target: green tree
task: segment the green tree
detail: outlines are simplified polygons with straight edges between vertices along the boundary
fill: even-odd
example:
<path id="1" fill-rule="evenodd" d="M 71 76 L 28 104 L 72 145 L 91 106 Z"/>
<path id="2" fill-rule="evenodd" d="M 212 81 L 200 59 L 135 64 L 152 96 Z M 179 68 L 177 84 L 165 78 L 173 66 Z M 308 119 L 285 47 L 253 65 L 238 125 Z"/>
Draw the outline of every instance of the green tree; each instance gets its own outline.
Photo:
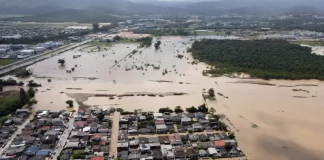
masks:
<path id="1" fill-rule="evenodd" d="M 174 111 L 168 107 L 164 108 L 160 108 L 159 110 L 159 113 L 163 113 L 167 112 L 172 113 Z"/>
<path id="2" fill-rule="evenodd" d="M 67 99 L 66 104 L 68 104 L 70 108 L 74 106 L 73 102 L 74 103 L 72 100 L 68 100 Z"/>
<path id="3" fill-rule="evenodd" d="M 192 106 L 193 107 L 186 108 L 186 111 L 189 113 L 197 113 L 198 111 L 198 109 L 196 107 Z"/>
<path id="4" fill-rule="evenodd" d="M 61 66 L 64 66 L 65 64 L 65 60 L 63 59 L 59 59 L 58 62 L 59 64 L 60 62 Z"/>
<path id="5" fill-rule="evenodd" d="M 2 80 L 0 80 L 0 92 L 3 91 L 3 87 Z"/>
<path id="6" fill-rule="evenodd" d="M 115 41 L 120 41 L 122 38 L 123 37 L 117 36 L 116 36 L 112 39 Z"/>
<path id="7" fill-rule="evenodd" d="M 99 32 L 99 24 L 97 23 L 93 23 L 92 26 L 93 32 L 96 32 L 94 33 Z"/>
<path id="8" fill-rule="evenodd" d="M 230 133 L 229 134 L 229 138 L 231 139 L 235 139 L 235 134 L 236 133 L 232 132 Z"/>
<path id="9" fill-rule="evenodd" d="M 28 103 L 30 100 L 29 96 L 27 95 L 25 90 L 22 88 L 20 88 L 19 99 L 20 101 L 23 105 Z"/>
<path id="10" fill-rule="evenodd" d="M 75 159 L 84 159 L 85 158 L 85 154 L 84 151 L 79 150 L 72 153 L 72 158 Z"/>
<path id="11" fill-rule="evenodd" d="M 28 90 L 28 94 L 30 98 L 36 97 L 35 96 L 35 90 L 33 88 L 29 88 Z"/>
<path id="12" fill-rule="evenodd" d="M 116 111 L 121 113 L 125 111 L 121 108 L 117 108 Z"/>
<path id="13" fill-rule="evenodd" d="M 185 111 L 180 107 L 182 106 L 176 106 L 174 110 L 175 113 L 183 113 Z"/>
<path id="14" fill-rule="evenodd" d="M 199 112 L 206 113 L 208 112 L 208 107 L 207 109 L 206 104 L 203 104 L 199 106 L 198 109 Z"/>
<path id="15" fill-rule="evenodd" d="M 215 93 L 213 88 L 210 88 L 208 91 L 208 95 L 211 97 L 215 97 Z"/>
<path id="16" fill-rule="evenodd" d="M 103 118 L 104 119 L 105 116 L 102 112 L 98 114 L 97 117 L 100 122 L 102 122 Z"/>
<path id="17" fill-rule="evenodd" d="M 232 149 L 232 145 L 229 143 L 225 143 L 225 148 L 228 152 Z"/>

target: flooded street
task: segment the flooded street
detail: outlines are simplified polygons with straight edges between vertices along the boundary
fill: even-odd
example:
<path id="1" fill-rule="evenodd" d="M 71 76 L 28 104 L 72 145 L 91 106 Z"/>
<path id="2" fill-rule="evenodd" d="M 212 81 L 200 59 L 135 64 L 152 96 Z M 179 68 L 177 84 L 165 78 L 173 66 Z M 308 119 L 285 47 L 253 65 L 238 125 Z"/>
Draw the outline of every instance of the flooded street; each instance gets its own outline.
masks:
<path id="1" fill-rule="evenodd" d="M 265 81 L 274 85 L 265 85 L 245 83 L 235 83 L 242 79 L 223 77 L 210 77 L 202 76 L 202 72 L 207 67 L 204 63 L 192 64 L 193 60 L 187 50 L 190 46 L 190 38 L 174 37 L 161 37 L 161 48 L 156 50 L 153 45 L 149 48 L 138 48 L 138 44 L 127 43 L 114 45 L 106 51 L 90 52 L 81 47 L 37 63 L 29 67 L 33 72 L 35 76 L 30 78 L 43 85 L 36 95 L 37 102 L 36 109 L 44 109 L 59 110 L 66 109 L 65 101 L 71 99 L 71 94 L 75 95 L 73 100 L 82 101 L 86 104 L 103 108 L 114 106 L 130 111 L 140 108 L 144 110 L 156 111 L 161 107 L 174 107 L 179 105 L 183 108 L 199 105 L 203 103 L 202 94 L 203 89 L 214 88 L 216 93 L 221 93 L 225 96 L 216 95 L 216 101 L 208 102 L 208 106 L 216 108 L 216 113 L 226 115 L 236 128 L 236 134 L 240 147 L 250 160 L 324 160 L 324 149 L 322 143 L 324 136 L 324 107 L 323 103 L 324 97 L 324 83 L 316 80 L 302 81 L 289 81 L 277 80 Z M 83 94 L 122 94 L 143 92 L 154 93 L 168 96 L 134 96 L 111 99 L 107 97 L 85 96 Z M 57 61 L 63 57 L 66 62 L 65 66 L 60 66 Z M 183 92 L 185 95 L 168 95 L 169 92 Z M 73 58 L 73 54 L 81 54 L 80 58 Z M 65 72 L 74 67 L 75 71 L 71 73 Z M 130 54 L 134 49 L 139 50 L 134 54 Z M 244 82 L 251 82 L 245 78 Z M 177 55 L 183 55 L 182 59 Z M 259 82 L 263 80 L 252 80 Z M 51 82 L 46 81 L 51 78 Z"/>

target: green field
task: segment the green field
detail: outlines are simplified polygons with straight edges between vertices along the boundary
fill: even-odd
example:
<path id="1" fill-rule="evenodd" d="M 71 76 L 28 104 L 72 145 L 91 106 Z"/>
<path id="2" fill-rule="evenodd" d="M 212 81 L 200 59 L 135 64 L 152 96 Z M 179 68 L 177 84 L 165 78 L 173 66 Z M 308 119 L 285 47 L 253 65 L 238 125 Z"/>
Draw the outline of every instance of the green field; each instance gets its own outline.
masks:
<path id="1" fill-rule="evenodd" d="M 295 41 L 291 43 L 299 44 L 303 44 L 313 46 L 324 46 L 324 41 Z"/>
<path id="2" fill-rule="evenodd" d="M 15 62 L 19 60 L 16 59 L 0 59 L 0 66 L 2 66 L 10 64 Z"/>
<path id="3" fill-rule="evenodd" d="M 211 32 L 201 31 L 197 31 L 197 35 L 205 36 L 208 35 L 214 35 L 225 36 L 226 35 L 225 32 L 219 31 L 213 32 L 215 31 Z"/>

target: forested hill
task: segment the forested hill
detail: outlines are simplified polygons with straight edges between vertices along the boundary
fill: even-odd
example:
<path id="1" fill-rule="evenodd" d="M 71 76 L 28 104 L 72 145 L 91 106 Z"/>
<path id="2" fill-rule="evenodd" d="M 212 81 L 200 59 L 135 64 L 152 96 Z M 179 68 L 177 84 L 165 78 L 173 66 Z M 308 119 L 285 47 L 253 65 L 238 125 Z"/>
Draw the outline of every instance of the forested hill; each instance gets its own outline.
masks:
<path id="1" fill-rule="evenodd" d="M 324 80 L 324 56 L 322 56 L 311 54 L 311 48 L 305 47 L 295 44 L 290 44 L 289 42 L 281 40 L 256 40 L 252 41 L 240 40 L 222 40 L 203 39 L 203 40 L 194 42 L 191 49 L 194 58 L 215 66 L 216 67 L 208 71 L 208 73 L 219 75 L 240 72 L 247 73 L 254 77 L 269 79 L 271 78 L 276 79 L 317 79 Z"/>

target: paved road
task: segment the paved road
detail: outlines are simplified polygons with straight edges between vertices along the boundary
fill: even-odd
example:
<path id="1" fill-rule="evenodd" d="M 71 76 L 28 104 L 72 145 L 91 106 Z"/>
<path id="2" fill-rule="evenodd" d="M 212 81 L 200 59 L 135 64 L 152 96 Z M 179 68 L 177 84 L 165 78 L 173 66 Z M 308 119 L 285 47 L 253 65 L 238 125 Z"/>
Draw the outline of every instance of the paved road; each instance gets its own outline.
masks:
<path id="1" fill-rule="evenodd" d="M 97 37 L 93 39 L 86 40 L 76 44 L 68 46 L 64 46 L 53 51 L 43 53 L 43 54 L 36 55 L 32 57 L 30 57 L 20 61 L 13 64 L 9 64 L 5 66 L 1 66 L 0 69 L 0 75 L 2 75 L 17 69 L 31 65 L 37 62 L 51 57 L 56 55 L 78 47 L 90 42 L 96 39 L 102 38 L 106 36 L 111 33 L 107 33 L 109 34 L 102 35 Z M 18 65 L 15 65 L 16 64 Z"/>
<path id="2" fill-rule="evenodd" d="M 4 155 L 3 154 L 9 147 L 16 136 L 21 133 L 22 129 L 26 128 L 25 127 L 30 121 L 33 117 L 34 117 L 35 113 L 34 111 L 24 122 L 22 125 L 18 126 L 16 131 L 12 134 L 10 139 L 5 146 L 6 147 L 0 148 L 0 155 Z"/>
<path id="3" fill-rule="evenodd" d="M 51 153 L 55 153 L 53 156 L 52 154 L 53 158 L 51 159 L 56 160 L 57 160 L 67 141 L 71 131 L 72 131 L 74 122 L 74 113 L 69 120 L 68 124 L 68 128 L 66 129 L 65 130 L 61 136 L 59 142 L 58 141 L 54 151 Z"/>
<path id="4" fill-rule="evenodd" d="M 114 156 L 115 159 L 117 156 L 117 145 L 118 141 L 119 127 L 119 120 L 120 114 L 119 112 L 115 112 L 113 116 L 113 120 L 112 133 L 111 141 L 110 152 L 110 157 Z"/>

